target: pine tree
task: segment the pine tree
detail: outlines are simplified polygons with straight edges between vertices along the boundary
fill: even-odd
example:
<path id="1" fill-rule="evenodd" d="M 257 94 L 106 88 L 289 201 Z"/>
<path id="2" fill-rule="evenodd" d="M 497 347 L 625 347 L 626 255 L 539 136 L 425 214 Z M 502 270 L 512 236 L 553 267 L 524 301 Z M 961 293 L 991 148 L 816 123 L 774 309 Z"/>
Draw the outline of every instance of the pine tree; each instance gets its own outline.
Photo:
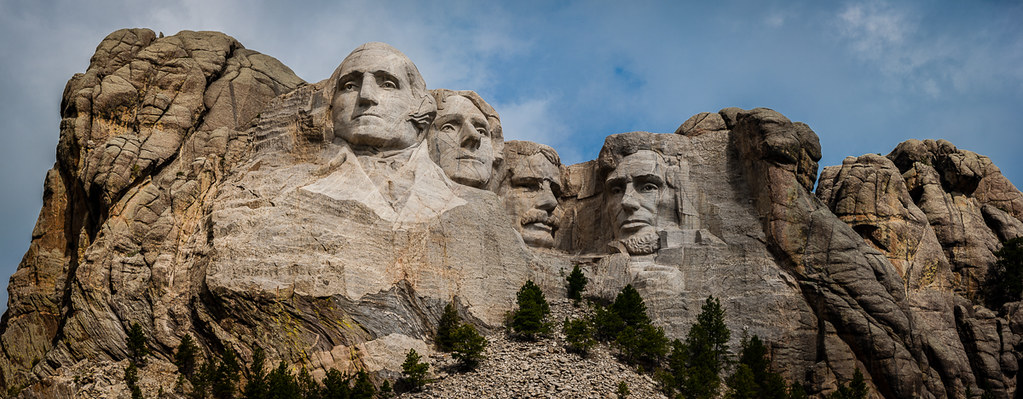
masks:
<path id="1" fill-rule="evenodd" d="M 474 369 L 483 358 L 483 352 L 489 342 L 481 335 L 473 325 L 466 323 L 460 326 L 453 334 L 454 340 L 452 357 L 459 361 L 463 369 L 469 370 Z"/>
<path id="2" fill-rule="evenodd" d="M 567 291 L 567 297 L 574 300 L 577 304 L 582 298 L 582 294 L 588 281 L 581 271 L 578 265 L 575 265 L 572 271 L 567 278 L 567 283 L 566 287 Z"/>
<path id="3" fill-rule="evenodd" d="M 518 310 L 513 313 L 511 323 L 511 327 L 514 332 L 520 336 L 527 339 L 535 339 L 536 335 L 549 332 L 550 326 L 546 321 L 546 317 L 550 314 L 550 308 L 540 288 L 529 279 L 522 287 L 517 295 Z"/>
<path id="4" fill-rule="evenodd" d="M 376 388 L 371 381 L 367 372 L 361 370 L 357 372 L 351 391 L 351 399 L 372 399 L 376 394 Z"/>
<path id="5" fill-rule="evenodd" d="M 127 335 L 127 347 L 130 360 L 140 365 L 144 365 L 144 359 L 149 353 L 145 335 L 141 325 L 137 323 L 133 323 Z"/>
<path id="6" fill-rule="evenodd" d="M 439 321 L 435 342 L 437 349 L 444 352 L 451 352 L 453 343 L 452 333 L 459 325 L 461 321 L 452 302 L 447 304 Z"/>
<path id="7" fill-rule="evenodd" d="M 719 375 L 727 360 L 728 341 L 731 333 L 724 324 L 724 312 L 718 300 L 710 296 L 703 306 L 695 324 L 691 327 L 684 343 L 679 342 L 672 345 L 673 349 L 669 362 L 675 386 L 685 398 L 711 398 L 716 396 L 721 382 Z M 680 350 L 685 353 L 675 353 Z"/>
<path id="8" fill-rule="evenodd" d="M 611 308 L 598 305 L 592 317 L 592 323 L 594 327 L 594 338 L 602 342 L 609 342 L 613 341 L 618 337 L 618 333 L 625 327 L 624 321 Z"/>
<path id="9" fill-rule="evenodd" d="M 563 333 L 565 334 L 568 351 L 578 353 L 584 356 L 588 353 L 589 349 L 595 344 L 593 337 L 593 330 L 587 320 L 583 319 L 578 319 L 570 320 L 566 317 L 563 326 Z"/>
<path id="10" fill-rule="evenodd" d="M 322 396 L 324 399 L 345 398 L 351 398 L 351 393 L 350 382 L 351 378 L 350 376 L 332 368 L 327 373 L 323 380 Z"/>
<path id="11" fill-rule="evenodd" d="M 1023 295 L 1023 237 L 1017 237 L 1003 243 L 1002 248 L 994 253 L 998 260 L 989 267 L 984 287 L 984 295 L 990 308 L 997 310 L 1006 303 L 1020 300 Z"/>
<path id="12" fill-rule="evenodd" d="M 616 395 L 617 399 L 624 399 L 628 397 L 630 393 L 627 383 L 624 381 L 620 381 L 617 386 Z"/>
<path id="13" fill-rule="evenodd" d="M 219 399 L 224 398 L 229 399 L 234 398 L 236 390 L 236 385 L 239 381 L 240 365 L 239 365 L 236 352 L 232 348 L 227 348 L 220 362 L 216 362 L 213 368 L 213 374 L 209 379 L 212 396 Z"/>
<path id="14" fill-rule="evenodd" d="M 284 361 L 280 361 L 277 367 L 267 375 L 267 397 L 281 399 L 300 399 L 300 392 L 299 387 L 295 378 Z"/>
<path id="15" fill-rule="evenodd" d="M 138 380 L 138 368 L 135 362 L 129 362 L 129 364 L 126 368 L 124 372 L 124 378 L 125 382 L 131 393 L 131 399 L 142 399 L 142 395 L 140 387 L 139 388 L 137 384 Z"/>
<path id="16" fill-rule="evenodd" d="M 735 373 L 726 380 L 726 384 L 730 390 L 729 397 L 741 398 L 752 397 L 768 399 L 786 399 L 789 395 L 785 382 L 781 375 L 770 370 L 770 364 L 767 354 L 767 348 L 757 335 L 750 337 L 744 336 L 741 342 L 742 348 L 740 352 L 739 364 Z M 746 376 L 738 373 L 749 370 L 750 381 L 746 381 Z M 747 392 L 753 392 L 753 396 L 747 396 Z M 752 383 L 751 387 L 745 386 L 747 382 Z"/>
<path id="17" fill-rule="evenodd" d="M 265 353 L 262 348 L 256 347 L 253 352 L 253 361 L 249 371 L 248 381 L 243 392 L 243 398 L 248 399 L 262 399 L 267 398 L 268 391 L 267 378 L 264 364 L 266 360 Z M 328 371 L 328 377 L 330 376 Z"/>
<path id="18" fill-rule="evenodd" d="M 866 399 L 869 392 L 864 377 L 858 367 L 854 373 L 852 380 L 848 384 L 840 383 L 837 390 L 828 396 L 829 399 Z"/>
<path id="19" fill-rule="evenodd" d="M 306 367 L 302 367 L 297 379 L 300 395 L 302 399 L 322 399 L 322 393 L 319 384 L 314 380 Z"/>
<path id="20" fill-rule="evenodd" d="M 633 326 L 638 326 L 642 324 L 649 324 L 650 320 L 646 312 L 646 307 L 641 295 L 630 285 L 625 286 L 617 296 L 610 309 L 623 321 L 624 327 Z"/>
<path id="21" fill-rule="evenodd" d="M 410 349 L 402 366 L 402 376 L 399 382 L 403 390 L 413 391 L 416 392 L 420 391 L 427 382 L 427 375 L 430 364 L 421 361 L 421 357 L 414 349 Z"/>
<path id="22" fill-rule="evenodd" d="M 196 362 L 199 349 L 194 342 L 193 338 L 190 334 L 186 334 L 177 348 L 174 357 L 174 364 L 178 367 L 178 371 L 187 378 L 190 378 L 195 373 L 196 367 Z"/>
<path id="23" fill-rule="evenodd" d="M 668 342 L 662 329 L 647 322 L 634 326 L 628 326 L 621 331 L 616 341 L 622 352 L 623 359 L 628 363 L 638 365 L 652 370 L 658 365 L 667 353 Z"/>
<path id="24" fill-rule="evenodd" d="M 393 389 L 389 381 L 385 380 L 381 385 L 378 396 L 381 399 L 387 399 L 393 397 Z"/>

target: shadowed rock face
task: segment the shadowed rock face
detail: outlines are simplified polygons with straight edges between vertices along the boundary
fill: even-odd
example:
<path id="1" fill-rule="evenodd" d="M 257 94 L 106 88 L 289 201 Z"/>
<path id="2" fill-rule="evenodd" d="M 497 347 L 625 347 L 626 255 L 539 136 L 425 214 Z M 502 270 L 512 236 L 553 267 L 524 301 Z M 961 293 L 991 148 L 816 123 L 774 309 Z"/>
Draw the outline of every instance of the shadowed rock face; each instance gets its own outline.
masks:
<path id="1" fill-rule="evenodd" d="M 691 117 L 673 134 L 634 132 L 608 136 L 597 160 L 564 167 L 552 148 L 531 142 L 503 142 L 498 114 L 472 91 L 429 90 L 410 59 L 386 44 L 368 43 L 352 52 L 329 79 L 308 85 L 274 59 L 246 49 L 224 34 L 190 31 L 159 39 L 148 29 L 116 31 L 102 42 L 86 73 L 73 76 L 64 94 L 58 162 L 45 179 L 44 203 L 28 252 L 11 280 L 9 308 L 0 325 L 0 382 L 7 387 L 28 385 L 26 397 L 72 397 L 123 390 L 123 386 L 80 385 L 75 376 L 121 373 L 126 355 L 125 330 L 137 321 L 150 339 L 152 368 L 169 370 L 173 348 L 189 333 L 207 351 L 233 347 L 246 362 L 258 346 L 272 359 L 307 367 L 318 380 L 329 369 L 365 369 L 393 379 L 409 347 L 430 354 L 433 332 L 445 303 L 454 302 L 461 315 L 484 329 L 498 329 L 524 280 L 533 279 L 551 296 L 564 296 L 563 276 L 576 264 L 588 275 L 590 294 L 611 298 L 628 283 L 643 295 L 653 320 L 672 337 L 683 337 L 708 294 L 721 300 L 736 349 L 743 331 L 760 336 L 770 347 L 774 368 L 817 394 L 826 394 L 861 368 L 873 390 L 885 397 L 962 397 L 967 389 L 1009 398 L 1016 393 L 1022 319 L 1018 303 L 991 311 L 975 302 L 978 284 L 1001 240 L 1023 235 L 1023 195 L 985 158 L 940 141 L 907 141 L 887 156 L 864 155 L 824 169 L 813 195 L 821 149 L 814 131 L 771 110 L 730 108 Z M 143 373 L 153 386 L 174 384 L 170 373 Z"/>

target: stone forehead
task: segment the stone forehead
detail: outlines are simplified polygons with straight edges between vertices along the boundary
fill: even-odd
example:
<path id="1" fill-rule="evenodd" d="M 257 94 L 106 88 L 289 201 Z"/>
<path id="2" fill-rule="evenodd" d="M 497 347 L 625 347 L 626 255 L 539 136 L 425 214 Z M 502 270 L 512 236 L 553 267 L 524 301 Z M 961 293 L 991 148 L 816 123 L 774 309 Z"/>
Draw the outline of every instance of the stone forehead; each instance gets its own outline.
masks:
<path id="1" fill-rule="evenodd" d="M 516 160 L 528 157 L 538 153 L 544 155 L 550 163 L 560 167 L 561 163 L 560 158 L 555 150 L 549 146 L 529 141 L 520 141 L 514 140 L 505 142 L 504 154 L 508 162 L 516 162 Z"/>
<path id="2" fill-rule="evenodd" d="M 414 63 L 403 53 L 394 47 L 382 42 L 371 42 L 362 45 L 353 50 L 341 63 L 335 71 L 331 78 L 335 86 L 343 73 L 346 73 L 354 68 L 363 67 L 367 64 L 375 63 L 389 66 L 397 63 L 402 70 L 402 76 L 412 87 L 416 91 L 426 91 L 426 84 Z"/>
<path id="3" fill-rule="evenodd" d="M 609 173 L 607 179 L 622 177 L 627 177 L 641 175 L 652 174 L 664 177 L 665 162 L 662 156 L 654 151 L 650 150 L 640 150 L 624 156 L 615 169 Z"/>
<path id="4" fill-rule="evenodd" d="M 559 185 L 561 184 L 560 175 L 560 168 L 549 160 L 544 154 L 538 152 L 527 157 L 522 157 L 517 159 L 509 164 L 512 177 L 526 177 L 548 179 Z"/>

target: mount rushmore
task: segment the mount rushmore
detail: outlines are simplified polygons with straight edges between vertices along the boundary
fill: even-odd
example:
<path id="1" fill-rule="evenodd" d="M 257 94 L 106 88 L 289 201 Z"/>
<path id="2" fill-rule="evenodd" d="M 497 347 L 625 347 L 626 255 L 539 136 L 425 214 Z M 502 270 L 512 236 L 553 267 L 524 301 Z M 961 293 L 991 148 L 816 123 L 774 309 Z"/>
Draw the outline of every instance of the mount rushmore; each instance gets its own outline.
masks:
<path id="1" fill-rule="evenodd" d="M 99 44 L 87 70 L 70 78 L 63 95 L 57 162 L 45 177 L 43 205 L 28 251 L 9 283 L 9 306 L 0 325 L 0 382 L 27 397 L 76 396 L 80 377 L 127 358 L 126 331 L 135 322 L 145 330 L 156 363 L 168 361 L 186 333 L 208 352 L 232 348 L 247 362 L 257 347 L 320 378 L 331 368 L 395 375 L 408 349 L 432 354 L 432 337 L 444 306 L 452 301 L 464 319 L 486 330 L 499 330 L 521 284 L 532 279 L 550 296 L 564 296 L 564 276 L 578 265 L 590 279 L 589 295 L 611 297 L 629 283 L 643 295 L 653 322 L 673 338 L 684 336 L 708 295 L 720 298 L 729 329 L 758 335 L 769 345 L 772 364 L 786 379 L 822 394 L 862 369 L 872 391 L 884 397 L 962 398 L 968 390 L 1007 398 L 1017 394 L 1023 315 L 1018 302 L 989 310 L 979 298 L 982 282 L 1003 241 L 1023 236 L 1023 194 L 986 158 L 941 140 L 905 141 L 886 156 L 867 154 L 817 172 L 822 148 L 811 128 L 770 109 L 725 109 L 691 116 L 673 133 L 629 132 L 608 136 L 596 160 L 564 166 L 554 148 L 539 143 L 505 140 L 498 111 L 473 91 L 430 89 L 411 60 L 387 43 L 367 43 L 355 49 L 326 80 L 308 84 L 274 58 L 252 51 L 222 33 L 184 31 L 166 38 L 144 28 L 113 31 Z"/>

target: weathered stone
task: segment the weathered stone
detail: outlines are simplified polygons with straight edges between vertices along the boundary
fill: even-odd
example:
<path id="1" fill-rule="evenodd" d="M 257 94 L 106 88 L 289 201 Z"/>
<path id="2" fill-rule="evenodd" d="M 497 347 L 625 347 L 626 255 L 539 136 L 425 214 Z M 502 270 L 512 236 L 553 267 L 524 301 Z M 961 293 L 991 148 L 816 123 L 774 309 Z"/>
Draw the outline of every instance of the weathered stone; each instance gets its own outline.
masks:
<path id="1" fill-rule="evenodd" d="M 28 252 L 11 281 L 9 309 L 0 325 L 0 381 L 6 388 L 25 386 L 23 397 L 125 396 L 121 375 L 127 353 L 125 329 L 137 321 L 150 339 L 151 363 L 140 372 L 145 394 L 174 383 L 171 355 L 185 333 L 194 336 L 205 353 L 233 347 L 247 363 L 256 347 L 265 349 L 272 363 L 282 360 L 322 378 L 330 368 L 371 371 L 376 378 L 394 379 L 409 347 L 444 365 L 447 358 L 431 351 L 432 336 L 444 305 L 450 302 L 492 340 L 483 374 L 446 376 L 421 397 L 465 397 L 505 391 L 509 397 L 611 396 L 618 381 L 625 380 L 638 396 L 657 397 L 653 380 L 617 363 L 605 349 L 589 361 L 562 352 L 560 334 L 534 345 L 506 341 L 499 329 L 520 285 L 531 278 L 555 304 L 557 320 L 587 313 L 564 302 L 564 276 L 577 264 L 590 280 L 586 294 L 610 300 L 628 283 L 644 296 L 652 320 L 672 338 L 683 338 L 708 295 L 721 299 L 735 352 L 743 332 L 760 336 L 769 346 L 774 369 L 823 396 L 863 369 L 870 389 L 884 397 L 962 397 L 967 389 L 1010 398 L 1016 391 L 1023 313 L 1016 302 L 995 313 L 970 301 L 1000 241 L 1023 234 L 1022 196 L 987 159 L 940 141 L 907 141 L 886 157 L 866 155 L 823 170 L 816 197 L 812 191 L 822 150 L 813 130 L 772 110 L 728 108 L 691 117 L 673 134 L 634 132 L 608 136 L 597 160 L 562 167 L 554 149 L 534 142 L 503 142 L 498 113 L 472 92 L 430 91 L 412 61 L 387 44 L 369 43 L 354 50 L 328 79 L 307 85 L 276 60 L 246 49 L 228 36 L 210 32 L 189 32 L 158 38 L 149 30 L 122 30 L 102 41 L 87 72 L 73 76 L 65 90 L 57 164 L 46 178 L 43 208 Z"/>

